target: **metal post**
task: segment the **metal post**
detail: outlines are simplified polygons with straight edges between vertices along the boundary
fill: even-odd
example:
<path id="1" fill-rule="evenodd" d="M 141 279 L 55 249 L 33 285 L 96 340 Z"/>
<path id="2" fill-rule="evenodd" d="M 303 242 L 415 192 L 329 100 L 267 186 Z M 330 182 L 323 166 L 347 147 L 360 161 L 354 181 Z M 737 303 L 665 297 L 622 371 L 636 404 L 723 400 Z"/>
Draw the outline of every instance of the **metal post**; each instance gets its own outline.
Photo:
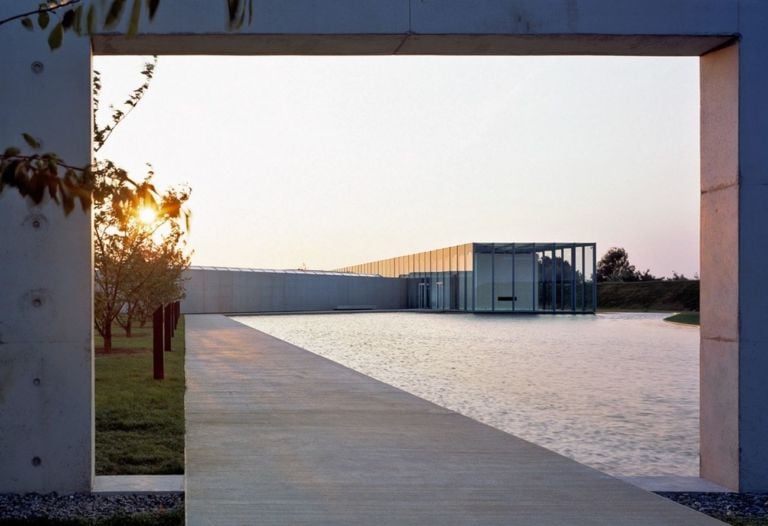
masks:
<path id="1" fill-rule="evenodd" d="M 537 283 L 538 279 L 536 249 L 536 244 L 533 242 L 531 256 L 532 254 L 532 273 L 533 277 L 532 282 L 532 310 L 536 312 L 538 311 Z"/>
<path id="2" fill-rule="evenodd" d="M 495 312 L 496 308 L 495 281 L 495 263 L 496 247 L 495 243 L 492 244 L 491 261 L 491 310 Z"/>
<path id="3" fill-rule="evenodd" d="M 593 246 L 593 255 L 592 278 L 592 291 L 593 297 L 592 308 L 592 312 L 596 312 L 597 302 L 597 292 L 596 269 L 597 260 L 596 243 Z"/>
<path id="4" fill-rule="evenodd" d="M 172 310 L 171 304 L 166 304 L 163 309 L 164 319 L 164 345 L 165 351 L 172 351 L 172 343 L 173 327 Z"/>
<path id="5" fill-rule="evenodd" d="M 162 305 L 155 309 L 153 316 L 153 379 L 160 380 L 164 379 L 164 360 L 163 349 L 164 321 L 163 308 Z"/>
<path id="6" fill-rule="evenodd" d="M 551 283 L 552 291 L 551 295 L 552 307 L 553 314 L 556 310 L 556 246 L 554 243 L 553 246 L 551 256 L 551 264 L 552 268 L 551 277 Z"/>
<path id="7" fill-rule="evenodd" d="M 587 308 L 587 298 L 585 289 L 587 288 L 587 268 L 585 265 L 586 262 L 585 255 L 586 250 L 584 250 L 585 246 L 582 244 L 581 251 L 581 312 L 586 312 Z"/>
<path id="8" fill-rule="evenodd" d="M 571 311 L 574 312 L 576 311 L 576 249 L 575 245 L 572 245 L 571 250 L 571 255 L 570 259 L 571 263 Z"/>
<path id="9" fill-rule="evenodd" d="M 512 311 L 515 312 L 516 310 L 517 299 L 516 292 L 517 292 L 516 287 L 516 245 L 514 242 L 512 245 L 512 299 L 513 297 L 512 306 Z"/>

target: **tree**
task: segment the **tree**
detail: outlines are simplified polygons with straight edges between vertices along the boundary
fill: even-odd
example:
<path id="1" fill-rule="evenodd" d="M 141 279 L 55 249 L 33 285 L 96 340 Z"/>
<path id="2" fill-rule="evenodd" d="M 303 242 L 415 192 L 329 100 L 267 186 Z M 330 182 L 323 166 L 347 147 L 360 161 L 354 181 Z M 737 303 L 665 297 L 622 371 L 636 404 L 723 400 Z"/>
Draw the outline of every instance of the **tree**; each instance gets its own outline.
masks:
<path id="1" fill-rule="evenodd" d="M 84 166 L 72 166 L 54 152 L 41 152 L 41 139 L 25 132 L 19 131 L 24 147 L 12 145 L 0 150 L 0 194 L 6 187 L 15 189 L 24 197 L 29 198 L 34 204 L 40 204 L 47 195 L 69 215 L 79 200 L 82 210 L 89 210 L 94 186 L 94 163 Z M 62 46 L 66 34 L 89 36 L 100 29 L 110 31 L 116 30 L 129 10 L 126 34 L 130 36 L 137 33 L 145 11 L 151 23 L 160 8 L 161 0 L 56 0 L 44 2 L 38 0 L 29 4 L 36 6 L 30 10 L 0 20 L 0 27 L 16 21 L 31 32 L 37 29 L 47 31 L 47 42 L 52 51 Z M 236 30 L 253 20 L 253 0 L 225 0 L 228 15 L 229 29 Z M 123 184 L 134 186 L 137 192 L 142 188 L 127 177 Z"/>
<path id="2" fill-rule="evenodd" d="M 629 263 L 628 254 L 624 248 L 616 247 L 611 247 L 597 264 L 597 279 L 599 282 L 610 281 L 637 281 L 637 276 L 635 267 Z"/>
<path id="3" fill-rule="evenodd" d="M 185 249 L 184 231 L 176 221 L 163 221 L 158 218 L 152 222 L 160 224 L 161 233 L 152 236 L 151 241 L 141 246 L 130 263 L 122 296 L 124 300 L 123 307 L 116 319 L 124 330 L 127 337 L 131 337 L 133 322 L 137 320 L 142 328 L 158 306 L 180 300 L 185 296 L 182 281 L 182 273 L 189 265 L 190 259 Z M 154 224 L 144 224 L 145 228 L 155 229 Z M 185 201 L 186 195 L 178 198 Z"/>
<path id="4" fill-rule="evenodd" d="M 152 204 L 141 200 L 116 198 L 127 189 L 124 184 L 125 172 L 110 163 L 102 163 L 97 173 L 94 194 L 94 259 L 95 271 L 94 314 L 96 329 L 103 338 L 106 353 L 112 350 L 112 327 L 115 321 L 120 320 L 129 336 L 134 317 L 160 304 L 175 301 L 182 298 L 181 274 L 189 264 L 189 257 L 185 254 L 180 210 L 189 197 L 189 190 L 171 190 L 162 194 L 159 207 L 155 209 Z M 151 186 L 151 172 L 139 186 Z"/>
<path id="5" fill-rule="evenodd" d="M 647 269 L 643 272 L 637 271 L 635 274 L 635 281 L 657 281 L 661 279 L 651 273 L 649 269 Z"/>

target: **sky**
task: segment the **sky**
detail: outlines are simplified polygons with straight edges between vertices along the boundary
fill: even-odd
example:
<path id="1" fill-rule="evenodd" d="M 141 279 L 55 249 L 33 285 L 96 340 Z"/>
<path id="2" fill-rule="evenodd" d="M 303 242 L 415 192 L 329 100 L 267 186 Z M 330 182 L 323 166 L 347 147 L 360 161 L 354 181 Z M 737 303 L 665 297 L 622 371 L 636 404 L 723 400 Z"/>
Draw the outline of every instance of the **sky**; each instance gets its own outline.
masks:
<path id="1" fill-rule="evenodd" d="M 174 57 L 160 56 L 155 77 L 144 99 L 116 130 L 100 153 L 140 177 L 151 162 L 159 188 L 188 183 L 191 189 L 193 264 L 241 267 L 329 269 L 473 241 L 524 242 L 576 241 L 597 242 L 599 256 L 612 246 L 625 247 L 635 267 L 664 277 L 676 272 L 692 276 L 699 269 L 699 74 L 697 58 L 579 57 Z M 139 73 L 144 57 L 94 57 L 94 66 L 103 76 L 102 108 L 121 101 L 141 80 Z"/>

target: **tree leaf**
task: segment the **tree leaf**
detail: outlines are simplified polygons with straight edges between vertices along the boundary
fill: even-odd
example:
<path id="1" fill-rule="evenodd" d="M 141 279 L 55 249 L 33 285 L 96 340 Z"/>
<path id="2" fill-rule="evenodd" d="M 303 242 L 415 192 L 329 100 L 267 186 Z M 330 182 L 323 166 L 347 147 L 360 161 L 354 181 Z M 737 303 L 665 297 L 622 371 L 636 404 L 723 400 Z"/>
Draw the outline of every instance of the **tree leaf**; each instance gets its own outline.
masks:
<path id="1" fill-rule="evenodd" d="M 96 24 L 96 13 L 94 5 L 90 5 L 88 9 L 87 16 L 87 30 L 88 34 L 92 34 L 95 32 Z"/>
<path id="2" fill-rule="evenodd" d="M 39 204 L 42 201 L 46 187 L 45 178 L 45 174 L 41 172 L 35 172 L 29 180 L 28 190 L 29 192 L 29 196 L 35 204 Z"/>
<path id="3" fill-rule="evenodd" d="M 62 26 L 65 30 L 71 28 L 75 20 L 76 16 L 75 9 L 68 9 L 64 14 L 62 18 L 62 23 L 61 21 Z"/>
<path id="4" fill-rule="evenodd" d="M 75 9 L 75 14 L 73 24 L 73 29 L 78 35 L 82 34 L 82 10 L 83 6 L 81 5 Z"/>
<path id="5" fill-rule="evenodd" d="M 11 186 L 16 186 L 16 170 L 22 161 L 16 160 L 8 164 L 3 171 L 0 177 L 2 178 L 2 182 Z"/>
<path id="6" fill-rule="evenodd" d="M 50 19 L 48 12 L 44 11 L 43 11 L 38 14 L 38 24 L 41 29 L 46 29 L 49 23 Z"/>
<path id="7" fill-rule="evenodd" d="M 75 204 L 74 199 L 71 194 L 67 191 L 62 188 L 62 205 L 65 215 L 69 215 L 74 208 Z"/>
<path id="8" fill-rule="evenodd" d="M 21 133 L 22 136 L 25 141 L 32 149 L 36 150 L 40 149 L 41 145 L 39 141 L 29 134 L 27 133 Z"/>
<path id="9" fill-rule="evenodd" d="M 31 31 L 35 29 L 34 28 L 33 23 L 31 19 L 27 17 L 28 18 L 23 18 L 21 21 L 22 26 Z"/>
<path id="10" fill-rule="evenodd" d="M 142 6 L 142 0 L 133 0 L 131 12 L 127 34 L 132 36 L 137 34 L 138 32 Z"/>
<path id="11" fill-rule="evenodd" d="M 63 34 L 63 27 L 62 23 L 58 23 L 50 33 L 48 39 L 48 44 L 51 50 L 57 49 L 62 46 Z"/>
<path id="12" fill-rule="evenodd" d="M 121 17 L 125 4 L 125 0 L 112 0 L 111 4 L 106 17 L 104 25 L 106 29 L 111 29 L 115 27 L 119 21 Z"/>
<path id="13" fill-rule="evenodd" d="M 147 5 L 148 7 L 150 20 L 154 19 L 155 14 L 159 6 L 160 2 L 160 0 L 147 0 Z"/>

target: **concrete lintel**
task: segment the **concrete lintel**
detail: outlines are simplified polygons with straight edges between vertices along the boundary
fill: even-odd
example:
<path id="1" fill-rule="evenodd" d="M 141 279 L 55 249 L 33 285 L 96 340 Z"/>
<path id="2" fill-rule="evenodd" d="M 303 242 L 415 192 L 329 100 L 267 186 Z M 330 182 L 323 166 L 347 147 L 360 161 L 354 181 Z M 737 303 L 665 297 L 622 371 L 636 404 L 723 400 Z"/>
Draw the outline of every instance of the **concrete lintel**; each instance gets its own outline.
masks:
<path id="1" fill-rule="evenodd" d="M 589 34 L 515 35 L 489 34 L 442 34 L 436 35 L 404 34 L 371 35 L 349 34 L 219 34 L 203 35 L 191 34 L 149 34 L 138 37 L 127 37 L 123 35 L 98 35 L 93 38 L 93 51 L 98 55 L 164 54 L 171 55 L 388 55 L 396 54 L 417 55 L 518 55 L 529 56 L 540 55 L 699 56 L 727 45 L 735 40 L 735 35 L 630 35 Z"/>

